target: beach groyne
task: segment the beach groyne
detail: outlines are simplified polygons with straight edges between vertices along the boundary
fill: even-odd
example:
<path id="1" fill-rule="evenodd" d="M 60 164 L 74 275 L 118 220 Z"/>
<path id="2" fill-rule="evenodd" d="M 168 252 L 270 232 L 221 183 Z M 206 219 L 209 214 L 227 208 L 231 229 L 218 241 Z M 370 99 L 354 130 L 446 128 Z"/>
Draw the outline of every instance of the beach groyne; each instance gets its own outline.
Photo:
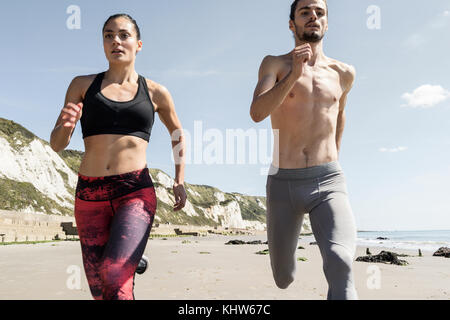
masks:
<path id="1" fill-rule="evenodd" d="M 0 210 L 0 243 L 11 242 L 40 241 L 60 239 L 66 239 L 67 235 L 62 226 L 62 223 L 71 223 L 75 226 L 75 221 L 74 217 L 68 216 L 28 213 Z"/>
<path id="2" fill-rule="evenodd" d="M 78 237 L 75 218 L 71 216 L 66 216 L 46 214 L 27 213 L 12 211 L 0 210 L 0 243 L 35 241 L 42 241 L 64 239 Z M 206 236 L 210 234 L 237 235 L 253 234 L 258 231 L 234 228 L 222 227 L 201 226 L 166 224 L 155 223 L 152 228 L 151 232 L 151 236 L 172 236 L 189 235 Z"/>
<path id="3" fill-rule="evenodd" d="M 226 235 L 252 235 L 263 231 L 244 229 L 237 228 L 204 226 L 184 225 L 169 224 L 165 224 L 155 223 L 152 228 L 150 236 L 181 236 L 185 235 L 202 236 L 206 236 L 211 234 Z"/>

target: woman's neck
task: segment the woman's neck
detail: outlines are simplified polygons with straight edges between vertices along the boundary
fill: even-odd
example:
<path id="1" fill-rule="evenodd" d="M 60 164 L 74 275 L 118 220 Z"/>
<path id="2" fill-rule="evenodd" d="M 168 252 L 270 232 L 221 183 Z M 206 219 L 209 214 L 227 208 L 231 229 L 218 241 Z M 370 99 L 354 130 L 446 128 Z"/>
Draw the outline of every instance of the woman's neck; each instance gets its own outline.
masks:
<path id="1" fill-rule="evenodd" d="M 114 65 L 110 64 L 109 67 L 108 71 L 106 71 L 105 76 L 108 80 L 114 83 L 123 84 L 121 83 L 128 82 L 136 82 L 137 80 L 138 75 L 136 71 L 135 70 L 134 64 L 126 65 L 127 66 L 121 65 Z"/>

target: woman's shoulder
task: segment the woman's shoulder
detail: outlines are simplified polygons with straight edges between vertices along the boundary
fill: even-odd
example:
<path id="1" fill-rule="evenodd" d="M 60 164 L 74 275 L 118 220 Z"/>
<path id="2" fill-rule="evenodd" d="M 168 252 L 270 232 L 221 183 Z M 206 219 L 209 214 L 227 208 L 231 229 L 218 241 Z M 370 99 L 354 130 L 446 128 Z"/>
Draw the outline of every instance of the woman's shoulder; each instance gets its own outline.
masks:
<path id="1" fill-rule="evenodd" d="M 158 112 L 165 106 L 169 105 L 172 100 L 169 90 L 163 85 L 152 80 L 145 78 L 144 78 L 146 82 L 149 92 L 152 101 L 155 106 L 155 111 Z"/>
<path id="2" fill-rule="evenodd" d="M 146 82 L 149 92 L 153 98 L 163 98 L 169 96 L 170 96 L 170 94 L 167 88 L 163 85 L 147 78 L 144 78 Z"/>
<path id="3" fill-rule="evenodd" d="M 74 92 L 78 92 L 78 94 L 83 100 L 84 98 L 86 93 L 89 88 L 95 79 L 97 75 L 98 74 L 91 74 L 89 75 L 82 75 L 76 76 L 73 78 L 69 88 L 70 91 L 74 90 Z"/>
<path id="4" fill-rule="evenodd" d="M 93 82 L 97 75 L 98 74 L 92 74 L 88 75 L 79 75 L 74 77 L 72 81 L 75 84 L 82 87 L 86 86 L 89 87 L 92 82 Z"/>

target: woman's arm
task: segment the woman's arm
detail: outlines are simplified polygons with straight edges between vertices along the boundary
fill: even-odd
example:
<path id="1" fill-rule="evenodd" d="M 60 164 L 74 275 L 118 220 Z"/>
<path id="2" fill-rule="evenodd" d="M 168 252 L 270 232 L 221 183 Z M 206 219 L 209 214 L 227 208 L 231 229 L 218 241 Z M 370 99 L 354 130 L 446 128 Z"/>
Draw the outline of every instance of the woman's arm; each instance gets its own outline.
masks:
<path id="1" fill-rule="evenodd" d="M 152 95 L 153 101 L 156 106 L 156 110 L 158 113 L 159 117 L 170 133 L 172 145 L 173 154 L 175 161 L 175 176 L 173 188 L 176 202 L 174 206 L 175 211 L 181 210 L 185 205 L 187 196 L 184 187 L 185 149 L 185 144 L 182 126 L 180 121 L 176 113 L 173 100 L 168 90 L 164 87 L 160 85 L 157 85 Z"/>
<path id="2" fill-rule="evenodd" d="M 66 94 L 64 106 L 57 120 L 54 128 L 51 133 L 50 140 L 50 147 L 56 152 L 64 150 L 68 145 L 75 128 L 76 124 L 82 116 L 82 110 L 83 104 L 81 103 L 82 99 L 81 93 L 82 86 L 80 77 L 75 77 L 72 81 L 68 89 Z"/>

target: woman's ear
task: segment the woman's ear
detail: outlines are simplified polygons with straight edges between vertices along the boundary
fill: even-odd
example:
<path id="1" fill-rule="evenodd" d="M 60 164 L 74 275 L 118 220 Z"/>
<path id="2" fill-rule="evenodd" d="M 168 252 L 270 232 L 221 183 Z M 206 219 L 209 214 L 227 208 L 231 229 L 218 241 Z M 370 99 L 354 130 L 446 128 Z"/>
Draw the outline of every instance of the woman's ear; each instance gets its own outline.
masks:
<path id="1" fill-rule="evenodd" d="M 138 44 L 137 50 L 136 51 L 136 55 L 140 50 L 141 52 L 143 45 L 143 43 L 140 39 L 137 44 Z"/>

